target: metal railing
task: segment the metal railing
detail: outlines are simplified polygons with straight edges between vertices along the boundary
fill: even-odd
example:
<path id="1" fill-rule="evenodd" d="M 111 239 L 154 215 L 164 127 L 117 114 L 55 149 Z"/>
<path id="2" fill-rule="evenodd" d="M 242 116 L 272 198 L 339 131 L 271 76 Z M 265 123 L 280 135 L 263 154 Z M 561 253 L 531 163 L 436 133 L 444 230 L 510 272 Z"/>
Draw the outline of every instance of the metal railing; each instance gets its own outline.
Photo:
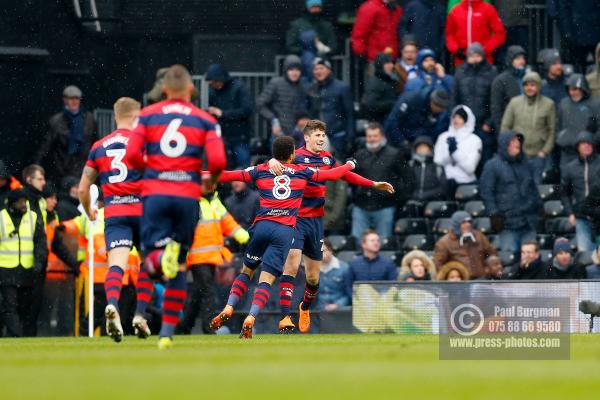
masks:
<path id="1" fill-rule="evenodd" d="M 270 79 L 278 75 L 273 72 L 230 72 L 230 76 L 240 79 L 248 89 L 255 102 L 258 97 L 270 80 Z M 253 133 L 250 137 L 258 137 L 264 139 L 269 136 L 269 126 L 267 121 L 259 116 L 255 107 L 251 119 Z M 207 109 L 209 105 L 209 89 L 208 82 L 204 79 L 204 75 L 194 75 L 192 78 L 195 86 L 197 87 L 200 93 L 199 103 L 198 104 L 200 108 Z"/>
<path id="2" fill-rule="evenodd" d="M 107 135 L 116 129 L 116 123 L 115 123 L 113 110 L 107 109 L 99 109 L 101 108 L 93 110 L 93 116 L 97 124 L 99 137 L 103 137 Z"/>

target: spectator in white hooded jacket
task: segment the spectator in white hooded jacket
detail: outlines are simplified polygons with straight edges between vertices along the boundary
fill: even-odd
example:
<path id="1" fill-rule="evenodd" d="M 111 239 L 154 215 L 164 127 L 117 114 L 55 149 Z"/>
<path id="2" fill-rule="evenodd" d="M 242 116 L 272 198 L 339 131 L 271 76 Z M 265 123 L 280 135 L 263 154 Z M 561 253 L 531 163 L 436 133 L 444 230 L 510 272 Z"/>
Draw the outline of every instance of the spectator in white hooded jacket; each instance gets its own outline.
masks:
<path id="1" fill-rule="evenodd" d="M 447 178 L 448 188 L 450 198 L 453 198 L 457 185 L 473 183 L 477 180 L 475 172 L 481 158 L 482 142 L 480 138 L 473 132 L 476 124 L 475 117 L 470 108 L 464 105 L 458 105 L 452 110 L 450 126 L 448 130 L 439 136 L 436 142 L 434 152 L 434 162 L 443 167 Z"/>

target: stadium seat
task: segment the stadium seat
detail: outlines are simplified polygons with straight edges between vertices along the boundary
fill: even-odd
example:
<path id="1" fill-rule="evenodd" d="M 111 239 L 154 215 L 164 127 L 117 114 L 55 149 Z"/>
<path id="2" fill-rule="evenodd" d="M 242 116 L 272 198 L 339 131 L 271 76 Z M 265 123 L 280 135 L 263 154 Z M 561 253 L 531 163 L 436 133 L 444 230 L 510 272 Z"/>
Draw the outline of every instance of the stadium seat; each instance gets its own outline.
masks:
<path id="1" fill-rule="evenodd" d="M 384 251 L 394 251 L 398 248 L 395 236 L 390 238 L 382 238 L 381 243 L 381 250 Z"/>
<path id="2" fill-rule="evenodd" d="M 449 232 L 452 228 L 452 220 L 449 218 L 439 218 L 434 223 L 432 231 L 436 234 L 440 235 L 444 235 Z"/>
<path id="3" fill-rule="evenodd" d="M 538 185 L 538 191 L 540 196 L 543 201 L 553 200 L 557 200 L 559 197 L 560 193 L 558 189 L 555 185 L 547 184 L 542 184 Z"/>
<path id="4" fill-rule="evenodd" d="M 464 211 L 468 212 L 472 217 L 476 218 L 480 217 L 485 216 L 485 205 L 483 201 L 477 200 L 467 202 L 464 206 Z"/>
<path id="5" fill-rule="evenodd" d="M 490 218 L 484 217 L 480 218 L 475 219 L 474 223 L 474 227 L 479 230 L 483 233 L 485 234 L 493 232 L 492 231 L 492 226 Z"/>
<path id="6" fill-rule="evenodd" d="M 487 237 L 490 243 L 497 249 L 500 247 L 500 242 L 499 235 L 493 234 L 488 234 Z"/>
<path id="7" fill-rule="evenodd" d="M 341 252 L 337 254 L 337 258 L 342 261 L 349 263 L 354 257 L 358 255 L 357 252 L 353 251 L 341 251 Z"/>
<path id="8" fill-rule="evenodd" d="M 551 218 L 562 216 L 565 214 L 565 209 L 563 203 L 559 200 L 549 200 L 544 203 L 544 213 L 546 217 Z"/>
<path id="9" fill-rule="evenodd" d="M 540 257 L 542 262 L 545 263 L 549 263 L 553 257 L 552 250 L 540 250 Z"/>
<path id="10" fill-rule="evenodd" d="M 327 238 L 331 244 L 334 252 L 337 252 L 345 250 L 349 250 L 347 248 L 349 241 L 347 237 L 342 235 L 331 235 L 327 237 Z M 354 238 L 351 238 L 350 242 L 354 243 Z"/>
<path id="11" fill-rule="evenodd" d="M 579 266 L 584 267 L 585 267 L 594 263 L 593 262 L 592 258 L 593 252 L 591 251 L 579 251 L 581 252 L 577 252 L 574 258 L 574 263 Z"/>
<path id="12" fill-rule="evenodd" d="M 430 250 L 434 247 L 430 237 L 426 235 L 418 234 L 413 235 L 408 235 L 405 239 L 402 247 L 404 251 L 409 251 L 417 249 L 422 250 Z"/>
<path id="13" fill-rule="evenodd" d="M 397 255 L 395 251 L 380 251 L 379 254 L 380 256 L 389 258 L 390 259 L 396 264 L 398 264 L 397 257 Z"/>
<path id="14" fill-rule="evenodd" d="M 498 255 L 500 258 L 503 266 L 508 266 L 514 264 L 516 260 L 515 255 L 514 253 L 508 251 L 503 250 L 499 251 L 498 250 Z"/>
<path id="15" fill-rule="evenodd" d="M 541 250 L 542 249 L 549 249 L 549 250 L 553 248 L 554 238 L 552 235 L 544 234 L 539 234 L 541 235 L 537 235 L 536 239 L 539 244 Z"/>
<path id="16" fill-rule="evenodd" d="M 546 221 L 546 233 L 550 234 L 559 235 L 564 235 L 568 233 L 575 233 L 575 226 L 571 225 L 567 217 L 559 217 L 547 220 Z"/>
<path id="17" fill-rule="evenodd" d="M 395 233 L 399 235 L 420 234 L 428 234 L 428 223 L 426 219 L 422 218 L 401 218 L 396 221 L 395 228 Z"/>
<path id="18" fill-rule="evenodd" d="M 462 185 L 458 186 L 455 195 L 455 199 L 460 202 L 466 202 L 472 200 L 479 199 L 479 189 L 478 185 L 468 184 L 466 185 Z"/>
<path id="19" fill-rule="evenodd" d="M 432 201 L 427 204 L 424 211 L 424 215 L 427 217 L 436 219 L 439 218 L 447 218 L 451 216 L 458 208 L 456 202 L 440 201 Z"/>

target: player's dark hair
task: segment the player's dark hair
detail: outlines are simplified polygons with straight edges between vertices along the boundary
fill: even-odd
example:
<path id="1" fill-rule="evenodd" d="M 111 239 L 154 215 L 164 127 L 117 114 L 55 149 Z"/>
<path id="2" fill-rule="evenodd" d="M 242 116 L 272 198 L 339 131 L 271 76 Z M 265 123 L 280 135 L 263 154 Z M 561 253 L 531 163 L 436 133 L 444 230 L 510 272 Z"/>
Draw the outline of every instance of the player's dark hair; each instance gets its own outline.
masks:
<path id="1" fill-rule="evenodd" d="M 306 135 L 310 135 L 311 133 L 315 131 L 319 131 L 326 132 L 326 125 L 323 121 L 317 120 L 309 120 L 303 130 L 303 134 Z"/>
<path id="2" fill-rule="evenodd" d="M 43 167 L 39 165 L 35 164 L 32 164 L 24 168 L 22 173 L 23 181 L 26 182 L 28 178 L 32 178 L 34 175 L 36 171 L 38 171 L 43 175 L 45 176 L 45 171 Z"/>
<path id="3" fill-rule="evenodd" d="M 295 143 L 294 139 L 290 136 L 280 136 L 274 140 L 272 147 L 272 151 L 273 157 L 277 160 L 281 162 L 287 162 L 294 153 L 295 149 Z"/>
<path id="4" fill-rule="evenodd" d="M 531 245 L 535 247 L 535 251 L 538 252 L 539 252 L 540 248 L 540 244 L 535 240 L 530 240 L 526 241 L 521 244 L 521 248 L 524 247 L 522 246 Z"/>

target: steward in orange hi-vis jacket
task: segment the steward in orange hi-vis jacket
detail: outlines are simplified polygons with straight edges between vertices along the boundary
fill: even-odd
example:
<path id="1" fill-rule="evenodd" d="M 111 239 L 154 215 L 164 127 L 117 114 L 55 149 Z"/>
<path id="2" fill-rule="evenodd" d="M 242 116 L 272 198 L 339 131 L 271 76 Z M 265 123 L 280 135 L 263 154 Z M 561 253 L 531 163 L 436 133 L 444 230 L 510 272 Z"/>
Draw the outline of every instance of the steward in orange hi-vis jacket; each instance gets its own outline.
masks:
<path id="1" fill-rule="evenodd" d="M 208 326 L 214 313 L 215 293 L 215 270 L 217 266 L 230 263 L 233 255 L 224 243 L 224 237 L 231 237 L 240 244 L 248 243 L 249 237 L 248 232 L 242 228 L 227 210 L 218 197 L 218 193 L 205 192 L 200 201 L 200 217 L 195 232 L 194 240 L 187 259 L 187 263 L 193 277 L 194 282 L 193 286 L 189 291 L 189 300 L 184 311 L 184 317 L 180 324 L 180 330 L 184 333 L 190 333 L 199 314 L 202 321 L 202 330 L 206 333 L 212 333 Z"/>

